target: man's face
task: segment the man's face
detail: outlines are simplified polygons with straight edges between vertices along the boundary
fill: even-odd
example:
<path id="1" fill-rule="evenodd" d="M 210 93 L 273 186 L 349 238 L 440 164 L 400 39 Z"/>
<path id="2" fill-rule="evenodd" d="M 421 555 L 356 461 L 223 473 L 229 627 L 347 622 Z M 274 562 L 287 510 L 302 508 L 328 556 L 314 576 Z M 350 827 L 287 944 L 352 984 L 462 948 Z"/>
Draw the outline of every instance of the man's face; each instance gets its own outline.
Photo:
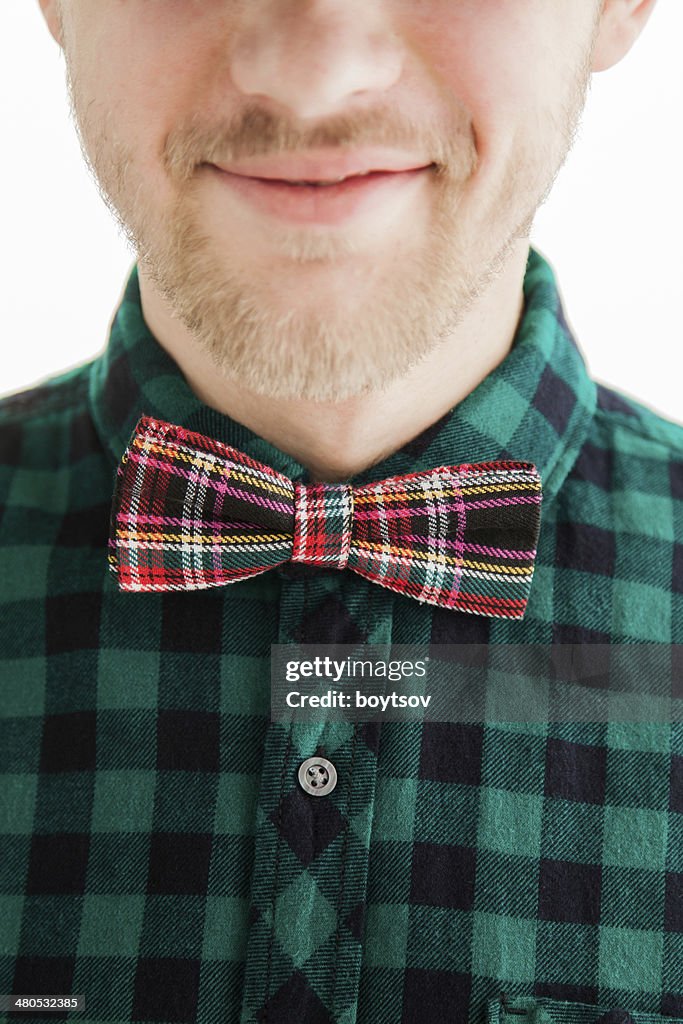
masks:
<path id="1" fill-rule="evenodd" d="M 591 0 L 222 0 L 61 0 L 60 13 L 73 104 L 84 148 L 105 195 L 135 245 L 142 273 L 215 362 L 218 372 L 260 393 L 338 400 L 393 381 L 446 338 L 505 264 L 517 239 L 524 238 L 569 149 L 586 94 L 599 3 Z M 344 177 L 338 185 L 292 183 Z"/>

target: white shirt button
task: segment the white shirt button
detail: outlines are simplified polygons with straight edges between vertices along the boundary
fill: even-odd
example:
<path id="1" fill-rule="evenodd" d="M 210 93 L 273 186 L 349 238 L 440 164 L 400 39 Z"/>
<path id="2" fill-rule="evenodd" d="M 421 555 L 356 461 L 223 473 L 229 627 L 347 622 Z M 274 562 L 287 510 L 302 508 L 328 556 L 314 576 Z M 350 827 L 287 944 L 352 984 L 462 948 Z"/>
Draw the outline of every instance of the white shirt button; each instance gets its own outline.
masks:
<path id="1" fill-rule="evenodd" d="M 303 790 L 313 796 L 325 796 L 333 791 L 337 783 L 337 773 L 333 764 L 324 757 L 310 757 L 300 765 L 298 772 L 298 780 Z"/>

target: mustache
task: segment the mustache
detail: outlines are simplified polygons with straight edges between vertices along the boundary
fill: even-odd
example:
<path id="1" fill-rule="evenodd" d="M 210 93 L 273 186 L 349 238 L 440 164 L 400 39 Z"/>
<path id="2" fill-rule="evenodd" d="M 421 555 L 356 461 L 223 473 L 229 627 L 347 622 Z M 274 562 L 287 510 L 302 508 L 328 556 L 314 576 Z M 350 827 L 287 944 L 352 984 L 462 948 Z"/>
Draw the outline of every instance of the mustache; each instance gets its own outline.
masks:
<path id="1" fill-rule="evenodd" d="M 335 116 L 312 127 L 300 127 L 285 118 L 255 105 L 249 105 L 234 115 L 229 121 L 217 124 L 206 124 L 197 112 L 170 131 L 164 140 L 163 163 L 169 177 L 181 184 L 191 179 L 197 167 L 203 163 L 228 163 L 251 157 L 308 152 L 319 149 L 351 149 L 366 146 L 382 146 L 410 152 L 435 165 L 438 174 L 464 183 L 473 173 L 478 163 L 476 137 L 469 117 L 463 107 L 456 107 L 447 125 L 439 128 L 410 118 L 394 108 L 376 109 Z"/>

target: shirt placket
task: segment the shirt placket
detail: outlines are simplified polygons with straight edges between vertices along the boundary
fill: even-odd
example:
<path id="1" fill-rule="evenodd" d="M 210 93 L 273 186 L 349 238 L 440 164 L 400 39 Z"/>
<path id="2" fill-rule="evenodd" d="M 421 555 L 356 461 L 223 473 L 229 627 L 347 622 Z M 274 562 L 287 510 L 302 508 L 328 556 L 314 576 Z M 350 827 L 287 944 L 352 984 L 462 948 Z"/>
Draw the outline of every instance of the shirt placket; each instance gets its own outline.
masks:
<path id="1" fill-rule="evenodd" d="M 266 735 L 258 807 L 254 870 L 251 887 L 250 929 L 246 954 L 242 1024 L 352 1024 L 356 1020 L 371 827 L 375 790 L 379 725 L 375 723 L 325 722 L 271 723 Z M 282 586 L 278 644 L 389 643 L 391 635 L 393 593 L 346 572 L 317 571 L 311 567 L 289 565 L 281 569 Z M 299 780 L 299 770 L 304 761 L 323 758 L 336 769 L 337 783 L 320 797 L 306 792 Z"/>

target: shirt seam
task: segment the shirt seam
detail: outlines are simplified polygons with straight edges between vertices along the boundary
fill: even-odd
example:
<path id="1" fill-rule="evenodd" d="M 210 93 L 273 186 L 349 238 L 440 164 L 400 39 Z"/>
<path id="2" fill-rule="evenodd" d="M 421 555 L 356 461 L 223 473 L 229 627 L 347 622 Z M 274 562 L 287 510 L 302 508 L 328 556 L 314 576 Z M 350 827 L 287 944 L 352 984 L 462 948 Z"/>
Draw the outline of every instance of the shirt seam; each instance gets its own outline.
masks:
<path id="1" fill-rule="evenodd" d="M 45 384 L 0 398 L 0 425 L 18 422 L 25 426 L 29 422 L 39 423 L 48 418 L 66 414 L 70 416 L 85 411 L 90 411 L 87 390 L 87 379 L 84 375 L 73 381 L 53 385 Z M 29 394 L 40 391 L 44 393 L 35 395 L 35 407 L 27 406 L 27 398 Z"/>
<path id="2" fill-rule="evenodd" d="M 664 448 L 669 448 L 674 451 L 683 453 L 683 425 L 676 424 L 661 417 L 662 421 L 668 425 L 669 421 L 674 428 L 678 427 L 682 434 L 680 446 L 676 444 L 676 438 L 660 437 L 655 429 L 649 426 L 647 422 L 639 418 L 635 421 L 626 414 L 602 409 L 598 407 L 595 412 L 595 420 L 601 424 L 618 426 L 633 435 L 659 444 Z"/>

